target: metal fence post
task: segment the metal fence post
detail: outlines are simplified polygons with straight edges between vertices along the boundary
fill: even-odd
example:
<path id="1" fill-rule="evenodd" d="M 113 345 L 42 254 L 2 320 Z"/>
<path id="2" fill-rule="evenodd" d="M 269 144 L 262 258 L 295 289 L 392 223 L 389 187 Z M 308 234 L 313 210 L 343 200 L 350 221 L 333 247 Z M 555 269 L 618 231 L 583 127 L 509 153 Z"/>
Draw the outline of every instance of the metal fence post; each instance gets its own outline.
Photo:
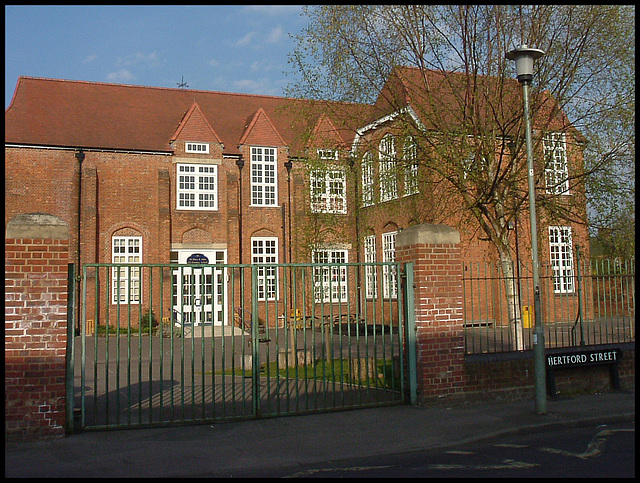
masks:
<path id="1" fill-rule="evenodd" d="M 256 419 L 260 417 L 260 387 L 259 372 L 260 372 L 258 331 L 259 327 L 258 316 L 258 293 L 257 289 L 258 285 L 258 269 L 257 265 L 251 265 L 252 288 L 251 303 L 252 308 L 251 319 L 251 329 L 252 365 L 252 383 L 253 415 Z"/>
<path id="2" fill-rule="evenodd" d="M 414 286 L 414 279 L 413 262 L 407 262 L 405 265 L 405 290 L 406 312 L 406 340 L 408 361 L 407 362 L 407 370 L 409 387 L 410 405 L 417 405 L 417 366 L 416 343 L 416 333 L 417 329 L 415 321 Z"/>
<path id="3" fill-rule="evenodd" d="M 582 296 L 581 283 L 580 260 L 580 246 L 576 243 L 576 256 L 577 278 L 577 284 L 578 306 L 578 312 L 580 332 L 580 345 L 583 346 L 585 345 L 583 324 L 583 317 Z"/>
<path id="4" fill-rule="evenodd" d="M 70 435 L 74 430 L 74 382 L 75 378 L 74 371 L 75 358 L 74 349 L 74 341 L 75 323 L 77 315 L 76 310 L 75 263 L 68 263 L 68 286 L 67 290 L 68 294 L 67 309 L 67 329 L 66 352 L 66 376 L 65 380 L 66 394 L 66 432 Z"/>

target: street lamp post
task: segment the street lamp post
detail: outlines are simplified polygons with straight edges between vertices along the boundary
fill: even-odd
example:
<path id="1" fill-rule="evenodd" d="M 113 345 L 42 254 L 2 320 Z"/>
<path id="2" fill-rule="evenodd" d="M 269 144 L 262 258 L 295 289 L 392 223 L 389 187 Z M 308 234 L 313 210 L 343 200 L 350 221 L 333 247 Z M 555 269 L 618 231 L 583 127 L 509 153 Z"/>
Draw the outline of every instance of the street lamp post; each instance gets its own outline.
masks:
<path id="1" fill-rule="evenodd" d="M 532 248 L 534 295 L 534 314 L 535 326 L 533 334 L 534 366 L 535 394 L 535 409 L 537 414 L 543 415 L 547 413 L 544 333 L 542 320 L 537 235 L 535 199 L 535 192 L 532 139 L 529 108 L 529 88 L 533 75 L 533 68 L 534 60 L 540 58 L 545 54 L 542 50 L 530 48 L 525 44 L 505 54 L 508 60 L 515 60 L 516 64 L 517 79 L 522 84 L 524 103 L 524 118 L 527 155 L 529 200 Z"/>

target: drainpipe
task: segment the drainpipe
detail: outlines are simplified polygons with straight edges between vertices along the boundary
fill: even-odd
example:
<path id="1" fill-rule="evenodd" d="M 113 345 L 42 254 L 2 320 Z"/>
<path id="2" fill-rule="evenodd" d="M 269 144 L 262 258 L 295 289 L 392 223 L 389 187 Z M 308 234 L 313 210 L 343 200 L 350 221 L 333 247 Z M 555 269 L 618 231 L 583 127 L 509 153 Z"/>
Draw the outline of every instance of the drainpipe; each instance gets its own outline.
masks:
<path id="1" fill-rule="evenodd" d="M 292 232 L 292 209 L 291 186 L 291 176 L 292 162 L 291 158 L 288 158 L 284 165 L 287 171 L 288 202 L 288 219 L 289 229 L 288 233 L 289 241 L 289 263 L 293 263 L 292 256 L 292 238 L 291 240 Z"/>
<path id="2" fill-rule="evenodd" d="M 239 190 L 238 201 L 239 205 L 238 214 L 238 221 L 239 225 L 238 234 L 238 239 L 239 247 L 238 251 L 239 259 L 238 263 L 241 264 L 243 263 L 243 244 L 242 231 L 243 233 L 242 216 L 243 206 L 242 195 L 243 191 L 242 186 L 242 170 L 244 166 L 244 162 L 241 153 L 236 161 L 239 171 Z"/>
<path id="3" fill-rule="evenodd" d="M 85 154 L 81 147 L 75 152 L 75 156 L 78 161 L 78 181 L 77 226 L 77 254 L 76 285 L 76 328 L 76 335 L 80 335 L 80 317 L 81 295 L 81 283 L 80 283 L 82 275 L 81 266 L 81 217 L 82 195 L 82 163 L 85 158 Z"/>
<path id="4" fill-rule="evenodd" d="M 291 182 L 291 171 L 293 164 L 290 156 L 284 164 L 287 171 L 287 180 L 288 202 L 288 237 L 289 263 L 293 263 L 292 254 L 292 213 Z M 289 271 L 289 311 L 290 315 L 293 308 L 293 283 L 291 269 Z M 283 236 L 286 245 L 285 224 L 285 212 L 283 208 Z M 285 252 L 286 254 L 286 247 Z"/>
<path id="5" fill-rule="evenodd" d="M 354 176 L 354 205 L 355 227 L 356 240 L 355 245 L 356 263 L 360 264 L 360 242 L 361 244 L 359 226 L 360 203 L 358 187 L 358 172 L 355 165 L 355 156 L 352 152 L 348 159 L 349 166 Z M 361 294 L 361 285 L 360 268 L 356 272 L 356 285 L 358 294 Z M 362 311 L 362 304 L 361 297 L 357 296 L 357 309 L 358 319 L 361 315 Z"/>

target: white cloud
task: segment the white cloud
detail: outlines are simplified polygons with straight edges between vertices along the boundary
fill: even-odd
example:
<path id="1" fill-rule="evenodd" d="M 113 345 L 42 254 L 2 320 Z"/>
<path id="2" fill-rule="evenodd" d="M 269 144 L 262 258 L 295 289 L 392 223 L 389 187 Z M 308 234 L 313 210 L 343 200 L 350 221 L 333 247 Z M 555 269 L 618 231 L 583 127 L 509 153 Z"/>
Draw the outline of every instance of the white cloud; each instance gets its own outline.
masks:
<path id="1" fill-rule="evenodd" d="M 132 73 L 142 69 L 151 69 L 159 66 L 163 63 L 156 52 L 146 53 L 136 52 L 125 56 L 127 57 L 117 59 L 116 65 L 119 70 L 109 73 L 107 76 L 108 81 L 113 82 L 120 82 L 129 83 L 137 77 Z"/>
<path id="2" fill-rule="evenodd" d="M 256 79 L 246 79 L 234 81 L 232 83 L 232 92 L 237 92 L 261 95 L 272 95 L 276 96 L 281 95 L 281 87 L 274 85 L 273 81 L 266 77 Z"/>
<path id="3" fill-rule="evenodd" d="M 265 72 L 272 71 L 278 68 L 276 64 L 269 62 L 268 59 L 262 59 L 254 62 L 249 65 L 249 69 L 253 72 Z"/>
<path id="4" fill-rule="evenodd" d="M 282 38 L 284 33 L 284 31 L 281 25 L 278 25 L 278 26 L 271 30 L 268 35 L 266 41 L 267 43 L 271 44 L 279 42 Z"/>
<path id="5" fill-rule="evenodd" d="M 95 53 L 87 56 L 83 61 L 83 63 L 90 63 L 97 58 L 97 55 Z"/>
<path id="6" fill-rule="evenodd" d="M 111 82 L 125 82 L 134 79 L 134 77 L 130 71 L 125 69 L 118 70 L 120 71 L 109 73 L 107 76 L 107 80 Z"/>
<path id="7" fill-rule="evenodd" d="M 255 35 L 254 31 L 248 33 L 234 44 L 238 47 L 243 47 L 249 45 Z"/>
<path id="8" fill-rule="evenodd" d="M 127 56 L 123 59 L 118 60 L 119 65 L 126 66 L 144 65 L 148 67 L 155 67 L 159 65 L 160 61 L 156 52 L 152 52 L 148 54 L 145 54 L 140 52 L 136 52 Z"/>
<path id="9" fill-rule="evenodd" d="M 248 6 L 242 7 L 241 12 L 244 16 L 249 15 L 256 14 L 261 17 L 269 16 L 271 17 L 276 16 L 280 17 L 286 15 L 299 16 L 302 10 L 302 5 L 254 5 L 252 6 Z"/>
<path id="10" fill-rule="evenodd" d="M 246 89 L 253 90 L 257 88 L 261 85 L 263 85 L 261 83 L 255 80 L 247 79 L 243 79 L 245 80 L 237 80 L 233 82 L 234 87 L 235 87 L 241 90 Z"/>

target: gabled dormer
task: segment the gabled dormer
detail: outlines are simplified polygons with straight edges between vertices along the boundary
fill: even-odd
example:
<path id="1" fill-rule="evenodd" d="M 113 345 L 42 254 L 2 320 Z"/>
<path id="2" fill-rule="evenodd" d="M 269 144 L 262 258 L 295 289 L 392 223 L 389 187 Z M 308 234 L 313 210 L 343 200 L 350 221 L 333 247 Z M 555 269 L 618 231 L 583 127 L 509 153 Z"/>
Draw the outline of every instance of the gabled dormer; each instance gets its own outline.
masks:
<path id="1" fill-rule="evenodd" d="M 238 143 L 239 146 L 245 145 L 258 146 L 283 147 L 287 145 L 280 134 L 262 108 L 259 108 L 252 117 L 250 117 L 243 133 Z"/>
<path id="2" fill-rule="evenodd" d="M 307 155 L 311 161 L 308 165 L 312 168 L 309 173 L 309 179 L 311 211 L 315 213 L 347 214 L 347 181 L 345 165 L 340 160 L 345 158 L 339 153 L 345 151 L 346 144 L 331 120 L 326 114 L 321 114 L 312 131 L 306 146 Z"/>
<path id="3" fill-rule="evenodd" d="M 337 152 L 346 150 L 347 145 L 332 121 L 326 114 L 322 114 L 318 119 L 305 146 L 308 156 L 313 158 L 328 159 L 338 159 Z M 328 151 L 336 151 L 336 157 L 328 156 Z"/>
<path id="4" fill-rule="evenodd" d="M 222 161 L 223 143 L 206 118 L 198 104 L 194 102 L 183 118 L 172 138 L 172 146 L 174 150 L 175 174 L 176 178 L 175 189 L 176 210 L 188 211 L 218 211 L 219 177 L 218 168 Z"/>
<path id="5" fill-rule="evenodd" d="M 203 113 L 198 104 L 194 102 L 183 118 L 171 139 L 171 143 L 175 154 L 179 156 L 183 155 L 190 157 L 196 155 L 221 159 L 221 154 L 224 147 L 221 140 Z"/>

